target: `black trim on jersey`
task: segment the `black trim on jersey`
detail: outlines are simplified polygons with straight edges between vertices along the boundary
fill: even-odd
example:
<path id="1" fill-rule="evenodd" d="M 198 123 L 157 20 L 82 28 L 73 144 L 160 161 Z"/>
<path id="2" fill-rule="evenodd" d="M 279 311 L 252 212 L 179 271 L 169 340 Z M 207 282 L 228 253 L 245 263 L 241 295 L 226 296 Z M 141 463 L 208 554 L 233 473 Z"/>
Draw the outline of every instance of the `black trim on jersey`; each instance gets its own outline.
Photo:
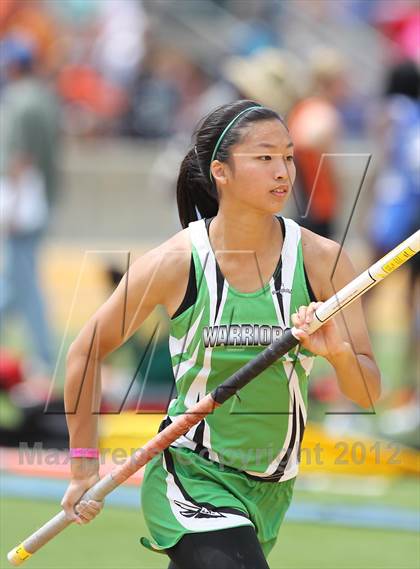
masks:
<path id="1" fill-rule="evenodd" d="M 295 394 L 293 394 L 293 409 L 292 428 L 292 432 L 291 437 L 288 448 L 282 459 L 279 464 L 275 472 L 269 477 L 275 480 L 279 480 L 284 474 L 286 466 L 293 451 L 295 445 L 297 432 L 297 403 Z"/>
<path id="2" fill-rule="evenodd" d="M 279 275 L 280 277 L 280 281 L 281 283 L 282 264 L 282 250 L 280 253 L 278 262 L 273 274 L 273 278 L 275 282 Z M 278 221 L 279 221 L 283 240 L 283 244 L 284 243 L 286 231 L 285 223 L 283 218 L 281 217 L 277 217 Z M 280 283 L 280 287 L 276 287 L 276 291 L 282 287 Z M 282 314 L 283 316 L 283 305 L 281 305 Z"/>
<path id="3" fill-rule="evenodd" d="M 300 443 L 299 448 L 301 444 L 303 439 L 305 427 L 305 424 L 303 415 L 300 405 L 299 408 L 299 416 L 300 434 Z"/>
<path id="4" fill-rule="evenodd" d="M 287 464 L 295 446 L 297 430 L 297 404 L 295 394 L 293 394 L 293 404 L 292 427 L 292 432 L 288 448 L 280 462 L 276 470 L 271 475 L 267 476 L 263 476 L 259 477 L 245 472 L 247 476 L 254 480 L 262 482 L 277 482 L 281 479 L 284 474 Z"/>
<path id="5" fill-rule="evenodd" d="M 280 259 L 277 270 L 276 271 L 276 275 L 274 281 L 274 290 L 276 291 L 276 295 L 278 302 L 283 322 L 284 322 L 287 328 L 288 324 L 285 320 L 284 312 L 283 297 L 281 290 L 282 284 L 282 259 Z"/>
<path id="6" fill-rule="evenodd" d="M 189 277 L 186 291 L 183 299 L 180 305 L 176 311 L 171 318 L 172 320 L 184 312 L 190 307 L 194 305 L 197 299 L 197 290 L 196 275 L 194 259 L 192 253 L 191 255 Z"/>
<path id="7" fill-rule="evenodd" d="M 193 439 L 195 445 L 194 449 L 190 449 L 201 457 L 207 460 L 211 461 L 208 449 L 203 445 L 204 431 L 204 420 L 202 420 L 197 427 Z M 161 423 L 158 430 L 159 433 L 165 428 L 171 424 L 172 424 L 172 419 L 167 415 Z"/>
<path id="8" fill-rule="evenodd" d="M 216 322 L 220 307 L 222 298 L 225 278 L 224 277 L 221 270 L 215 254 L 214 255 L 215 259 L 216 271 L 216 280 L 217 296 L 215 316 L 214 320 Z M 208 237 L 210 240 L 209 232 L 210 224 L 214 217 L 210 218 L 205 218 L 205 225 Z"/>
<path id="9" fill-rule="evenodd" d="M 285 322 L 283 299 L 281 291 L 282 283 L 282 252 L 281 254 L 277 266 L 273 275 L 274 281 L 274 290 L 277 291 L 276 294 L 282 319 L 286 326 L 289 324 Z M 280 224 L 283 240 L 283 245 L 285 240 L 286 230 L 284 219 L 281 217 L 277 217 Z"/>
<path id="10" fill-rule="evenodd" d="M 215 315 L 214 322 L 216 322 L 218 316 L 222 298 L 223 293 L 224 283 L 225 280 L 218 263 L 216 259 L 216 274 L 217 294 L 217 298 Z"/>
<path id="11" fill-rule="evenodd" d="M 280 223 L 283 240 L 283 242 L 284 242 L 286 231 L 285 223 L 283 218 L 280 216 L 277 218 L 279 222 Z"/>
<path id="12" fill-rule="evenodd" d="M 198 425 L 193 436 L 193 440 L 196 444 L 196 448 L 195 446 L 194 452 L 198 454 L 203 458 L 210 460 L 208 449 L 203 445 L 204 433 L 205 423 L 204 418 Z"/>
<path id="13" fill-rule="evenodd" d="M 172 421 L 169 416 L 166 416 L 165 419 L 163 419 L 158 429 L 158 433 L 159 433 L 165 428 L 171 424 L 172 424 Z"/>
<path id="14" fill-rule="evenodd" d="M 184 497 L 184 499 L 193 504 L 200 510 L 201 508 L 205 508 L 211 511 L 220 514 L 220 517 L 227 517 L 222 514 L 229 514 L 238 515 L 248 519 L 250 518 L 246 513 L 238 509 L 230 507 L 217 507 L 208 502 L 198 502 L 190 495 L 187 492 L 183 486 L 177 474 L 171 453 L 169 449 L 165 449 L 163 452 L 165 459 L 167 471 L 172 474 L 175 483 Z M 196 515 L 193 517 L 208 517 L 204 515 Z M 180 512 L 187 517 L 192 517 L 192 516 L 185 514 Z"/>
<path id="15" fill-rule="evenodd" d="M 304 274 L 307 289 L 309 296 L 311 302 L 317 302 L 317 300 L 310 283 L 304 263 L 303 262 Z M 285 239 L 286 228 L 285 227 L 285 223 L 283 218 L 279 216 L 277 219 L 279 220 L 281 227 L 283 238 L 283 243 Z M 278 287 L 276 282 L 276 286 L 275 290 L 279 290 L 281 285 L 279 286 Z M 282 304 L 279 303 L 281 308 L 282 314 L 283 316 Z M 281 270 L 281 265 L 280 267 L 280 272 Z"/>
<path id="16" fill-rule="evenodd" d="M 281 251 L 279 258 L 279 260 L 275 270 L 273 274 L 273 278 L 276 282 L 276 279 L 279 274 L 281 275 L 282 267 L 282 257 L 283 251 Z M 286 230 L 284 219 L 281 217 L 277 217 L 278 221 L 279 221 L 283 240 L 283 245 L 285 240 Z"/>

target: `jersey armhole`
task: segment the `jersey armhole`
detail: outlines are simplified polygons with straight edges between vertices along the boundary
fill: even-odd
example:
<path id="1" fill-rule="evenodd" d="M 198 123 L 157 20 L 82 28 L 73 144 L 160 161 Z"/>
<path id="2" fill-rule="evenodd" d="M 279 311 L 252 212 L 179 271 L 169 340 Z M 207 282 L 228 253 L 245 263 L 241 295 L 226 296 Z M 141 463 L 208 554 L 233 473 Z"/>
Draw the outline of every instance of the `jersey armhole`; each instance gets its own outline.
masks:
<path id="1" fill-rule="evenodd" d="M 189 276 L 186 292 L 182 301 L 176 312 L 172 315 L 171 320 L 173 320 L 184 312 L 196 302 L 197 296 L 197 288 L 195 266 L 193 256 L 191 253 Z"/>

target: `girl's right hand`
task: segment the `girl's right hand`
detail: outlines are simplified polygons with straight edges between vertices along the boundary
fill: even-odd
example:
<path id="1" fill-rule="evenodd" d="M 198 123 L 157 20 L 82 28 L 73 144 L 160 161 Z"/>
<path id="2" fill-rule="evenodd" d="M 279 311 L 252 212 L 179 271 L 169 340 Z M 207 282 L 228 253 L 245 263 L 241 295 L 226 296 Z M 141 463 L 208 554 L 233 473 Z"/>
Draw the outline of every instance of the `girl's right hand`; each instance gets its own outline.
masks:
<path id="1" fill-rule="evenodd" d="M 69 485 L 61 501 L 61 505 L 68 519 L 79 525 L 83 525 L 89 522 L 99 514 L 103 507 L 103 502 L 93 500 L 85 501 L 86 500 L 79 501 L 83 494 L 97 482 L 100 480 L 99 474 L 97 472 L 87 475 L 82 477 L 73 475 Z"/>

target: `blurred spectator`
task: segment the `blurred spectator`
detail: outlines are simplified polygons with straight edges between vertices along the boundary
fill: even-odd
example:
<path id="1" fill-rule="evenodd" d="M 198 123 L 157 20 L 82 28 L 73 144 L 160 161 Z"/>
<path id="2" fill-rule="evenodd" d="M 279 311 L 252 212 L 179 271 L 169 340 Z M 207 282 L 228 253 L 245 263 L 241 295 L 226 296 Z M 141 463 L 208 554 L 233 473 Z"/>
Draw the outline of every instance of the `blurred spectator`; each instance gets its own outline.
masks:
<path id="1" fill-rule="evenodd" d="M 130 18 L 125 1 L 117 3 L 121 6 L 120 14 L 115 3 L 88 1 L 82 3 L 72 0 L 55 7 L 56 16 L 61 19 L 67 46 L 66 59 L 58 75 L 57 82 L 58 91 L 63 101 L 63 129 L 67 134 L 81 136 L 116 134 L 121 116 L 127 109 L 127 83 L 131 79 L 130 75 L 138 63 L 138 50 L 133 43 L 135 55 L 127 53 L 122 54 L 121 36 L 127 31 L 127 40 L 129 44 L 139 22 L 135 18 L 137 3 L 133 3 L 132 23 L 125 29 L 123 24 Z M 113 51 L 120 50 L 120 68 L 109 61 Z M 137 43 L 141 44 L 141 35 Z"/>
<path id="2" fill-rule="evenodd" d="M 88 64 L 76 64 L 66 65 L 59 75 L 57 83 L 58 92 L 63 100 L 63 128 L 68 135 L 85 136 L 95 134 L 114 134 L 121 116 L 127 105 L 127 94 L 120 88 L 114 85 L 102 77 L 98 71 Z"/>
<path id="3" fill-rule="evenodd" d="M 0 391 L 5 390 L 6 392 L 23 381 L 23 365 L 19 358 L 4 348 L 0 348 Z"/>
<path id="4" fill-rule="evenodd" d="M 0 38 L 10 35 L 20 35 L 32 38 L 37 64 L 41 73 L 49 74 L 56 70 L 60 54 L 60 48 L 56 24 L 43 3 L 38 0 L 1 0 L 0 19 Z"/>
<path id="5" fill-rule="evenodd" d="M 136 137 L 147 139 L 164 138 L 174 134 L 178 115 L 181 109 L 186 66 L 188 66 L 187 60 L 176 50 L 163 47 L 157 47 L 151 46 L 144 60 L 139 74 L 133 84 L 130 94 L 130 103 L 128 111 L 123 118 L 123 133 Z"/>
<path id="6" fill-rule="evenodd" d="M 182 128 L 185 140 L 185 143 L 188 147 L 191 137 L 191 132 L 193 132 L 201 118 L 206 115 L 214 109 L 235 99 L 238 97 L 238 90 L 223 74 L 218 66 L 209 64 L 209 62 L 203 62 L 198 64 L 196 73 L 201 75 L 201 91 L 191 100 L 189 105 L 183 110 L 182 117 Z"/>
<path id="7" fill-rule="evenodd" d="M 9 351 L 2 349 L 0 353 L 0 395 L 5 413 L 0 416 L 0 446 L 18 446 L 21 441 L 25 441 L 30 446 L 40 442 L 49 447 L 68 448 L 68 433 L 66 423 L 63 397 L 51 391 L 50 379 L 44 376 L 34 375 L 28 375 L 25 370 L 26 362 L 23 358 Z"/>
<path id="8" fill-rule="evenodd" d="M 238 97 L 238 91 L 235 86 L 226 80 L 217 68 L 206 62 L 195 63 L 191 62 L 185 65 L 184 77 L 182 81 L 183 86 L 180 85 L 180 73 L 177 74 L 176 104 L 172 112 L 167 112 L 166 132 L 175 132 L 161 148 L 150 168 L 147 183 L 149 191 L 159 190 L 163 195 L 169 195 L 175 197 L 173 191 L 177 169 L 191 141 L 191 135 L 200 119 L 215 108 L 231 101 Z"/>
<path id="9" fill-rule="evenodd" d="M 145 50 L 144 43 L 144 36 L 148 25 L 141 0 L 102 0 L 100 3 L 97 23 L 98 33 L 93 45 L 92 58 L 92 63 L 105 78 L 112 83 L 126 88 L 131 85 L 136 75 Z"/>
<path id="10" fill-rule="evenodd" d="M 420 216 L 420 109 L 419 105 L 420 85 L 420 73 L 417 65 L 410 61 L 403 61 L 390 69 L 386 82 L 384 102 L 379 111 L 382 123 L 381 138 L 384 156 L 382 165 L 374 187 L 374 201 L 370 219 L 370 235 L 378 257 L 395 246 L 416 229 Z"/>
<path id="11" fill-rule="evenodd" d="M 234 56 L 228 59 L 223 68 L 225 78 L 237 89 L 238 98 L 247 98 L 255 100 L 285 116 L 290 110 L 303 93 L 305 82 L 305 72 L 299 59 L 288 51 L 272 48 L 257 51 L 253 56 L 243 58 Z"/>
<path id="12" fill-rule="evenodd" d="M 374 16 L 374 23 L 381 32 L 392 41 L 392 45 L 394 49 L 394 55 L 398 58 L 404 58 L 411 59 L 420 65 L 420 8 L 418 0 L 400 0 L 397 2 L 390 2 L 387 0 L 378 0 L 375 7 Z"/>
<path id="13" fill-rule="evenodd" d="M 48 4 L 48 8 L 54 15 L 58 19 L 65 25 L 70 25 L 75 30 L 83 28 L 89 28 L 97 18 L 97 14 L 100 4 L 95 0 L 67 0 L 64 2 L 56 2 Z"/>
<path id="14" fill-rule="evenodd" d="M 356 18 L 366 22 L 370 24 L 374 16 L 375 11 L 377 8 L 378 0 L 344 0 L 340 3 L 346 8 L 346 18 L 347 22 L 351 17 Z"/>
<path id="15" fill-rule="evenodd" d="M 280 42 L 279 33 L 278 18 L 282 8 L 280 3 L 262 2 L 243 2 L 231 4 L 231 9 L 237 20 L 237 24 L 231 29 L 230 40 L 231 50 L 233 54 L 244 57 L 256 54 L 258 51 L 278 47 Z"/>
<path id="16" fill-rule="evenodd" d="M 341 121 L 337 106 L 345 95 L 347 88 L 344 64 L 339 54 L 332 50 L 320 49 L 313 53 L 311 65 L 311 73 L 312 83 L 309 97 L 302 100 L 294 108 L 289 117 L 288 124 L 295 147 L 295 159 L 297 170 L 297 178 L 295 184 L 297 202 L 301 216 L 300 223 L 305 227 L 325 237 L 332 237 L 334 230 L 334 220 L 337 216 L 338 204 L 338 184 L 332 160 L 328 155 L 337 151 L 336 146 L 341 126 Z"/>
<path id="17" fill-rule="evenodd" d="M 1 67 L 7 82 L 3 90 L 0 103 L 1 121 L 0 125 L 1 143 L 0 189 L 2 205 L 1 227 L 4 234 L 4 262 L 1 287 L 0 314 L 2 328 L 6 311 L 14 307 L 25 317 L 40 365 L 47 371 L 53 368 L 53 348 L 41 291 L 38 281 L 38 256 L 41 238 L 47 225 L 49 212 L 56 196 L 57 186 L 56 160 L 58 148 L 58 111 L 55 97 L 48 87 L 35 74 L 35 49 L 30 39 L 15 35 L 7 37 L 0 45 Z"/>
<path id="18" fill-rule="evenodd" d="M 64 102 L 63 126 L 66 133 L 79 136 L 118 134 L 122 117 L 127 113 L 130 93 L 141 65 L 145 49 L 144 44 L 147 27 L 147 20 L 140 0 L 103 0 L 99 2 L 87 0 L 81 3 L 76 0 L 61 3 L 54 8 L 55 14 L 61 21 L 67 49 L 66 60 L 58 76 L 58 90 Z"/>
<path id="19" fill-rule="evenodd" d="M 386 79 L 383 105 L 379 109 L 380 120 L 382 124 L 381 137 L 383 161 L 374 185 L 373 202 L 369 218 L 369 231 L 376 258 L 380 257 L 418 229 L 420 216 L 420 109 L 419 101 L 420 91 L 420 70 L 414 62 L 407 60 L 399 63 L 390 69 Z M 382 423 L 387 434 L 411 430 L 418 433 L 419 420 L 418 405 L 418 379 L 419 361 L 418 340 L 420 336 L 420 303 L 418 302 L 420 285 L 420 260 L 418 254 L 407 263 L 410 274 L 410 282 L 408 290 L 408 303 L 411 320 L 410 325 L 410 334 L 406 356 L 407 364 L 401 377 L 401 386 L 399 393 L 410 393 L 397 411 L 384 414 Z"/>

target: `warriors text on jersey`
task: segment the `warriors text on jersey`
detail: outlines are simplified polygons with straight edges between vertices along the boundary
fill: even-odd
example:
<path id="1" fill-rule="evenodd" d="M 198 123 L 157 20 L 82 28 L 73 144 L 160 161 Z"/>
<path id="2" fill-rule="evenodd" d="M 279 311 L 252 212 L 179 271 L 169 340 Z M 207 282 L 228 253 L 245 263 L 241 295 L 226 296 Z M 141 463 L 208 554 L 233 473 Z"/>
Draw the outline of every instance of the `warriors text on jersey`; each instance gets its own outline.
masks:
<path id="1" fill-rule="evenodd" d="M 284 235 L 284 244 L 277 268 L 269 283 L 253 293 L 241 293 L 231 286 L 222 275 L 208 237 L 208 224 L 203 220 L 191 223 L 189 227 L 197 290 L 195 302 L 171 321 L 170 338 L 170 349 L 177 394 L 171 402 L 165 424 L 169 424 L 173 417 L 184 412 L 255 356 L 273 341 L 281 336 L 285 328 L 291 326 L 290 317 L 299 307 L 310 303 L 303 262 L 300 227 L 293 220 L 281 219 Z M 281 358 L 233 397 L 175 442 L 172 446 L 188 448 L 208 459 L 241 471 L 260 480 L 281 481 L 295 477 L 298 471 L 299 451 L 306 423 L 307 389 L 308 375 L 312 366 L 313 355 L 298 347 Z"/>

